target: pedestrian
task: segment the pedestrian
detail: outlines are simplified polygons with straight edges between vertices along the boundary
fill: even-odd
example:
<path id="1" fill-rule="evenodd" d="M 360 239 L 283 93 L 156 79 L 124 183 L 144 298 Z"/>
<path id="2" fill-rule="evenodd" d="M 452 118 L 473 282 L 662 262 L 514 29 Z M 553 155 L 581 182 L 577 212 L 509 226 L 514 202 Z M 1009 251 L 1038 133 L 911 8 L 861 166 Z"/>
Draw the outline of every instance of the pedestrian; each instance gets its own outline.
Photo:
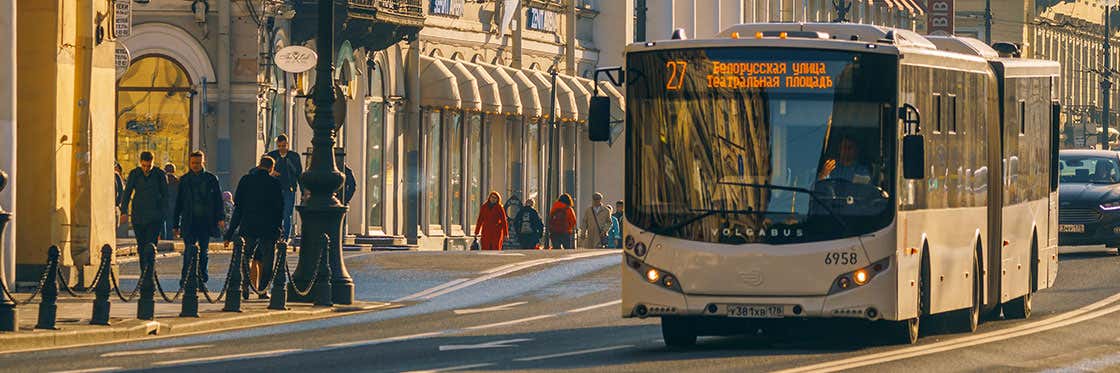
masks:
<path id="1" fill-rule="evenodd" d="M 275 160 L 275 165 L 272 176 L 280 180 L 282 188 L 284 208 L 281 239 L 286 240 L 291 237 L 292 225 L 292 218 L 297 190 L 299 189 L 299 178 L 303 171 L 303 166 L 299 154 L 289 150 L 289 140 L 287 135 L 282 134 L 276 137 L 277 149 L 266 154 Z"/>
<path id="2" fill-rule="evenodd" d="M 129 172 L 120 203 L 121 217 L 121 223 L 130 221 L 137 241 L 138 248 L 142 248 L 147 244 L 157 245 L 166 214 L 168 193 L 165 175 L 162 170 L 153 167 L 154 156 L 151 152 L 145 151 L 140 154 L 140 165 Z"/>
<path id="3" fill-rule="evenodd" d="M 477 236 L 481 235 L 480 246 L 481 250 L 502 250 L 505 239 L 508 233 L 508 217 L 503 206 L 501 204 L 501 196 L 497 191 L 490 192 L 487 200 L 481 207 L 475 224 L 474 235 Z"/>
<path id="4" fill-rule="evenodd" d="M 215 233 L 224 230 L 226 222 L 218 177 L 205 170 L 205 153 L 196 150 L 189 155 L 189 172 L 185 173 L 180 181 L 179 192 L 173 215 L 172 225 L 176 236 L 181 236 L 187 249 L 184 251 L 182 273 L 182 279 L 186 280 L 191 264 L 197 259 L 197 274 L 202 283 L 208 282 L 208 251 L 210 239 Z M 190 248 L 196 244 L 199 252 L 194 253 Z"/>
<path id="5" fill-rule="evenodd" d="M 611 226 L 611 212 L 609 208 L 602 203 L 603 197 L 601 193 L 594 193 L 592 197 L 592 205 L 585 211 L 581 226 L 581 230 L 584 239 L 582 245 L 587 248 L 598 248 L 603 247 L 602 243 L 608 236 Z"/>
<path id="6" fill-rule="evenodd" d="M 620 200 L 615 203 L 615 207 L 614 212 L 611 216 L 614 218 L 617 225 L 618 229 L 614 230 L 614 235 L 612 236 L 615 241 L 612 247 L 615 248 L 621 248 L 622 246 L 623 238 L 622 225 L 624 221 L 625 211 L 625 205 L 624 201 Z"/>
<path id="7" fill-rule="evenodd" d="M 612 208 L 612 213 L 610 216 L 611 223 L 611 227 L 609 231 L 607 236 L 604 241 L 603 247 L 608 248 L 621 248 L 618 244 L 621 239 L 620 219 L 614 214 Z M 610 209 L 610 205 L 606 205 L 607 208 Z"/>
<path id="8" fill-rule="evenodd" d="M 344 183 L 335 195 L 339 202 L 346 206 L 349 206 L 350 202 L 354 196 L 356 191 L 356 187 L 357 187 L 353 172 L 347 161 L 343 166 L 344 174 Z"/>
<path id="9" fill-rule="evenodd" d="M 172 219 L 171 215 L 174 211 L 175 205 L 177 201 L 178 189 L 180 182 L 179 177 L 175 175 L 176 167 L 173 163 L 168 162 L 164 165 L 163 170 L 167 177 L 168 193 L 168 199 L 167 216 L 162 237 L 173 237 Z"/>
<path id="10" fill-rule="evenodd" d="M 122 168 L 119 162 L 114 161 L 114 166 L 115 199 L 115 220 L 117 230 L 121 225 L 121 216 L 122 212 L 121 208 L 122 200 L 125 184 L 122 174 Z"/>
<path id="11" fill-rule="evenodd" d="M 517 234 L 518 242 L 521 248 L 526 249 L 539 249 L 539 242 L 543 233 L 543 223 L 538 211 L 535 208 L 535 201 L 532 199 L 528 199 L 518 213 L 511 224 Z"/>
<path id="12" fill-rule="evenodd" d="M 222 191 L 223 210 L 226 222 L 229 222 L 232 220 L 232 215 L 234 208 L 234 198 L 233 194 L 229 191 Z M 227 230 L 230 229 L 227 223 Z"/>
<path id="13" fill-rule="evenodd" d="M 246 282 L 258 288 L 261 298 L 268 298 L 267 286 L 273 276 L 274 261 L 277 241 L 282 233 L 284 203 L 282 182 L 271 176 L 276 162 L 267 155 L 261 157 L 256 167 L 240 179 L 233 198 L 234 206 L 228 229 L 225 234 L 224 243 L 227 248 L 232 240 L 235 231 L 245 240 L 244 252 L 246 256 L 251 258 L 249 277 Z"/>
<path id="14" fill-rule="evenodd" d="M 575 249 L 575 234 L 574 230 L 577 224 L 577 220 L 573 207 L 573 202 L 570 195 L 564 192 L 553 204 L 550 210 L 548 227 L 551 247 L 561 249 Z"/>

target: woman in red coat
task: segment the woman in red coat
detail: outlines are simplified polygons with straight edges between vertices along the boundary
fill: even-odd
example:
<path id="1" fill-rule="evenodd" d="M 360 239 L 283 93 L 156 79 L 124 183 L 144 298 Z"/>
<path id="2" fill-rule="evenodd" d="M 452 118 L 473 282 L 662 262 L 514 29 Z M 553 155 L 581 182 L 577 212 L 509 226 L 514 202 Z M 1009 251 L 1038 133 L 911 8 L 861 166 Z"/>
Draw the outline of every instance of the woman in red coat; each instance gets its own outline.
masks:
<path id="1" fill-rule="evenodd" d="M 480 242 L 481 250 L 502 250 L 503 243 L 508 233 L 507 216 L 503 206 L 501 204 L 501 197 L 499 193 L 495 192 L 490 192 L 487 201 L 481 206 L 475 226 L 474 233 L 476 237 L 481 233 L 481 238 Z"/>

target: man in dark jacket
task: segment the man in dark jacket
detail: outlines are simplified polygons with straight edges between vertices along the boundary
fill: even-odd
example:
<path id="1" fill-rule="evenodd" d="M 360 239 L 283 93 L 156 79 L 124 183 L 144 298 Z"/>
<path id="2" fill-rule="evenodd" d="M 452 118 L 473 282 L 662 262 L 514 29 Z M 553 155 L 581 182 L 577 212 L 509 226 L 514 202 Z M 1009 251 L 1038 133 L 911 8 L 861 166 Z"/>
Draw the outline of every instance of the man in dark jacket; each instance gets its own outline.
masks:
<path id="1" fill-rule="evenodd" d="M 174 219 L 171 215 L 175 209 L 175 205 L 178 200 L 177 195 L 180 179 L 176 174 L 176 167 L 173 163 L 169 162 L 164 165 L 163 170 L 167 177 L 168 191 L 168 201 L 169 205 L 167 209 L 168 216 L 165 225 L 166 227 L 162 236 L 165 237 L 173 237 L 173 223 Z"/>
<path id="2" fill-rule="evenodd" d="M 281 233 L 284 207 L 282 194 L 283 188 L 281 182 L 270 175 L 274 168 L 274 160 L 268 156 L 262 156 L 257 167 L 240 179 L 234 197 L 234 208 L 229 227 L 225 234 L 224 240 L 227 247 L 232 240 L 235 229 L 245 241 L 245 255 L 252 254 L 253 258 L 250 264 L 250 280 L 261 292 L 267 292 L 265 288 L 272 276 L 276 243 Z M 267 293 L 262 293 L 262 298 L 267 297 Z"/>
<path id="3" fill-rule="evenodd" d="M 195 259 L 191 247 L 198 244 L 198 273 L 200 281 L 204 282 L 208 281 L 208 249 L 210 237 L 221 232 L 225 225 L 225 217 L 220 185 L 216 176 L 205 170 L 205 155 L 200 150 L 190 153 L 189 162 L 189 171 L 180 178 L 179 190 L 171 224 L 176 235 L 181 235 L 187 249 L 184 253 L 183 260 L 182 278 L 186 279 L 190 265 Z"/>
<path id="4" fill-rule="evenodd" d="M 120 208 L 122 212 L 121 220 L 122 224 L 130 219 L 137 242 L 138 247 L 144 247 L 147 243 L 157 244 L 164 220 L 168 194 L 165 174 L 157 168 L 153 168 L 153 156 L 151 152 L 145 151 L 140 154 L 140 165 L 129 173 L 121 199 Z"/>
<path id="5" fill-rule="evenodd" d="M 122 175 L 122 168 L 119 162 L 114 162 L 115 203 L 115 227 L 118 232 L 121 224 L 121 216 L 122 212 L 121 208 L 123 193 L 125 185 L 125 182 Z"/>
<path id="6" fill-rule="evenodd" d="M 266 154 L 276 162 L 272 176 L 277 178 L 281 183 L 284 207 L 283 216 L 283 231 L 281 237 L 285 239 L 290 238 L 292 227 L 292 216 L 295 202 L 295 198 L 299 184 L 299 178 L 303 171 L 303 166 L 299 154 L 289 150 L 289 141 L 286 135 L 281 134 L 276 139 L 277 149 Z"/>

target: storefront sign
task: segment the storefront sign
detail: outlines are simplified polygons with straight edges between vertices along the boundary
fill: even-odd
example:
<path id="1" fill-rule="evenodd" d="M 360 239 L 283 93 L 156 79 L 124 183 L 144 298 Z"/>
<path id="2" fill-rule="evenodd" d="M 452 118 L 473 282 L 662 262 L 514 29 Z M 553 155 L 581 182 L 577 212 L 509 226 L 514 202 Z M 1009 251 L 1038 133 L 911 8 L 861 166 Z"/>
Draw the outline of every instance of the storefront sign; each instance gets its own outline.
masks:
<path id="1" fill-rule="evenodd" d="M 276 52 L 275 59 L 275 63 L 281 70 L 291 73 L 301 73 L 312 69 L 317 64 L 317 55 L 312 49 L 302 46 L 287 46 Z"/>
<path id="2" fill-rule="evenodd" d="M 113 30 L 115 38 L 124 38 L 130 35 L 132 27 L 132 19 L 131 4 L 132 0 L 115 0 L 113 4 L 114 8 L 114 25 Z"/>
<path id="3" fill-rule="evenodd" d="M 928 21 L 927 25 L 928 33 L 932 35 L 953 35 L 955 30 L 954 14 L 955 0 L 927 0 L 927 11 Z"/>
<path id="4" fill-rule="evenodd" d="M 557 13 L 542 9 L 534 8 L 528 8 L 527 13 L 527 28 L 540 31 L 555 32 L 557 29 Z"/>
<path id="5" fill-rule="evenodd" d="M 126 73 L 131 63 L 131 57 L 130 52 L 127 48 L 124 43 L 116 42 L 115 59 L 116 78 L 119 79 Z"/>
<path id="6" fill-rule="evenodd" d="M 457 17 L 461 17 L 463 14 L 463 0 L 432 0 L 430 6 L 430 14 L 445 15 Z"/>

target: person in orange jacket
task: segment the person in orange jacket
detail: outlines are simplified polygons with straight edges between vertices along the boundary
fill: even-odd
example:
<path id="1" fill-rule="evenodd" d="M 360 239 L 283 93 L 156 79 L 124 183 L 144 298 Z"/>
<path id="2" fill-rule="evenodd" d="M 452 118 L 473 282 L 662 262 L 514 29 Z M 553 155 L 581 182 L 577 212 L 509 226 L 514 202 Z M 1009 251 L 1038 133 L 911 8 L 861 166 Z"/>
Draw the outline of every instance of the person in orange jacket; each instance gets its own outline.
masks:
<path id="1" fill-rule="evenodd" d="M 501 196 L 497 191 L 491 191 L 487 200 L 481 207 L 475 224 L 474 235 L 478 237 L 481 231 L 481 238 L 480 242 L 481 250 L 502 250 L 503 244 L 508 233 L 508 218 L 504 208 L 501 204 Z"/>
<path id="2" fill-rule="evenodd" d="M 560 196 L 553 204 L 549 215 L 549 235 L 552 248 L 565 249 L 575 249 L 575 239 L 574 232 L 577 222 L 571 197 L 566 193 Z"/>

